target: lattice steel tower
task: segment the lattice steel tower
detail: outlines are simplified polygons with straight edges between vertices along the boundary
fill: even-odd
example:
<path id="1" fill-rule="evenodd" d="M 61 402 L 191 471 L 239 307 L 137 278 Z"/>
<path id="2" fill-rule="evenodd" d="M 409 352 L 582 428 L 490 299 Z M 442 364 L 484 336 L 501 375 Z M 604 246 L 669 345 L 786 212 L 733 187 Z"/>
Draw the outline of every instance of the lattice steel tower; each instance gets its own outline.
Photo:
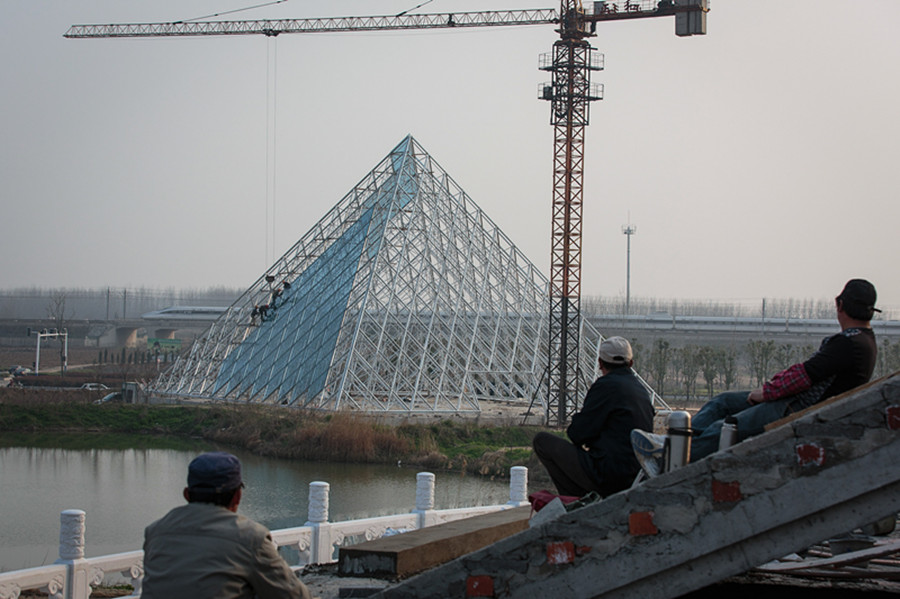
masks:
<path id="1" fill-rule="evenodd" d="M 581 1 L 562 1 L 559 33 L 561 37 L 554 45 L 552 55 L 542 55 L 540 69 L 552 72 L 552 81 L 542 87 L 541 97 L 551 102 L 551 124 L 554 128 L 554 148 L 550 283 L 549 345 L 547 417 L 548 424 L 562 425 L 567 422 L 571 406 L 575 406 L 582 395 L 582 377 L 577 358 L 580 342 L 581 253 L 584 151 L 584 131 L 589 122 L 589 102 L 603 98 L 600 86 L 590 82 L 590 71 L 602 70 L 602 57 L 584 38 L 591 35 L 591 25 L 585 20 Z"/>

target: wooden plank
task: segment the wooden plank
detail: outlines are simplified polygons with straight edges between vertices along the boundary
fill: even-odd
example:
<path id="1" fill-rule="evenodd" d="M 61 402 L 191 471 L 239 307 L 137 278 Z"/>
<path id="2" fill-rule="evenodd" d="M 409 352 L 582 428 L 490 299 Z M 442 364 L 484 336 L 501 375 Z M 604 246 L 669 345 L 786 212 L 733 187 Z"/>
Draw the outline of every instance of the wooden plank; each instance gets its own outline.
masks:
<path id="1" fill-rule="evenodd" d="M 404 578 L 472 552 L 528 528 L 531 506 L 523 506 L 428 527 L 405 533 L 364 542 L 353 546 L 340 548 L 338 562 L 340 575 L 349 576 Z"/>
<path id="2" fill-rule="evenodd" d="M 808 560 L 793 562 L 780 562 L 764 564 L 756 569 L 758 570 L 771 573 L 780 572 L 786 572 L 816 568 L 837 567 L 851 564 L 877 557 L 889 555 L 900 552 L 900 539 L 858 551 L 844 553 L 828 558 Z"/>

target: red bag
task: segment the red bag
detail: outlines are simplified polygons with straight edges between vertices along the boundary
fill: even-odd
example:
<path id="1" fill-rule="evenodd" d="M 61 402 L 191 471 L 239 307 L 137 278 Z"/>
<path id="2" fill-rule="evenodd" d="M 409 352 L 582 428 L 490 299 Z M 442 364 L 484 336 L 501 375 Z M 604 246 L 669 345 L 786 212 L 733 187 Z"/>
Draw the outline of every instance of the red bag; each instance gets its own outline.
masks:
<path id="1" fill-rule="evenodd" d="M 554 499 L 558 497 L 564 505 L 571 503 L 580 499 L 579 497 L 558 495 L 546 490 L 542 490 L 529 494 L 528 498 L 534 512 L 538 512 L 540 510 Z"/>

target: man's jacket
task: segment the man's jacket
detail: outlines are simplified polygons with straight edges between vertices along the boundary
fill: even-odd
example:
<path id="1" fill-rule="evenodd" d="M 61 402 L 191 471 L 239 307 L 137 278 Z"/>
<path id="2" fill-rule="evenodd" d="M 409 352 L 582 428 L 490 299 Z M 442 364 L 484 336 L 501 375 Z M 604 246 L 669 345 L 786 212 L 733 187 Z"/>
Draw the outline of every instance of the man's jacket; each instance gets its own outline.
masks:
<path id="1" fill-rule="evenodd" d="M 635 428 L 653 432 L 653 409 L 648 391 L 630 368 L 616 368 L 596 380 L 587 393 L 582 410 L 573 416 L 572 421 L 567 430 L 568 437 L 577 447 L 584 447 L 588 450 L 580 452 L 579 457 L 585 471 L 591 473 L 600 485 L 604 496 L 614 493 L 630 486 L 640 468 L 630 442 L 630 432 Z"/>
<path id="2" fill-rule="evenodd" d="M 268 530 L 264 526 L 222 507 L 207 503 L 190 503 L 174 509 L 145 529 L 143 599 L 225 599 L 309 598 L 309 592 L 280 556 Z"/>

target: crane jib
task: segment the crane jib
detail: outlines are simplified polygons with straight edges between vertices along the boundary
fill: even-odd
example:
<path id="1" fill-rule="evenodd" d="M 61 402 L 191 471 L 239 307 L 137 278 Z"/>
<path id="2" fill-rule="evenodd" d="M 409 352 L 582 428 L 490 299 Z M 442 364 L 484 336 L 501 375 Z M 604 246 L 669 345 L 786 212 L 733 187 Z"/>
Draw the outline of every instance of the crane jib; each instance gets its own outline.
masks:
<path id="1" fill-rule="evenodd" d="M 554 24 L 558 22 L 558 12 L 553 9 L 536 9 L 530 10 L 419 14 L 394 16 L 345 17 L 300 19 L 225 21 L 207 21 L 156 23 L 72 25 L 63 37 L 72 38 L 147 37 L 180 36 L 230 35 L 277 35 L 283 33 L 345 32 L 367 30 L 385 30 L 459 28 L 494 26 L 513 26 Z"/>

